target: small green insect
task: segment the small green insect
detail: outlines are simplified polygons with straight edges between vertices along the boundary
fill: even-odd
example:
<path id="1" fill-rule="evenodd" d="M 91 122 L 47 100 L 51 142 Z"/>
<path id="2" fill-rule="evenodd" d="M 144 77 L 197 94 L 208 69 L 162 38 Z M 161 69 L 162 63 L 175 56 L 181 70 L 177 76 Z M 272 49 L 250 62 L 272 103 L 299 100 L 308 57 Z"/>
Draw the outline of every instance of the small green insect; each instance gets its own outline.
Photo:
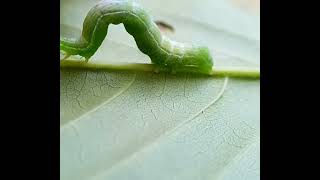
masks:
<path id="1" fill-rule="evenodd" d="M 192 45 L 184 44 L 169 40 L 169 39 L 162 35 L 158 27 L 144 9 L 137 3 L 130 1 L 104 0 L 95 5 L 88 13 L 84 21 L 81 37 L 77 41 L 72 41 L 65 39 L 60 39 L 60 49 L 66 53 L 66 57 L 73 55 L 79 55 L 83 57 L 88 61 L 94 54 L 101 45 L 107 34 L 109 24 L 113 24 L 117 25 L 123 23 L 126 30 L 129 34 L 133 36 L 140 51 L 149 56 L 152 62 L 160 69 L 165 69 L 174 72 L 193 72 L 205 74 L 210 74 L 212 71 L 213 61 L 208 48 Z"/>

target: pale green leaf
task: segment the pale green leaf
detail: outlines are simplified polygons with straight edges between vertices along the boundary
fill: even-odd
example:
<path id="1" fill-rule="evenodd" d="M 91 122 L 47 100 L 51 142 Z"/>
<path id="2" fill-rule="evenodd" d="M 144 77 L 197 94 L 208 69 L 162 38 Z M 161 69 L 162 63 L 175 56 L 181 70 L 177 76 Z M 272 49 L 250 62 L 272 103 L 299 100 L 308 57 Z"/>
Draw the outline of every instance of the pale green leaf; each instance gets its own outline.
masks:
<path id="1" fill-rule="evenodd" d="M 260 81 L 256 79 L 237 79 L 226 77 L 217 78 L 191 74 L 175 74 L 115 71 L 68 69 L 62 69 L 60 83 L 61 88 L 60 103 L 60 162 L 61 180 L 67 180 L 146 179 L 177 179 L 181 180 L 230 179 L 256 180 L 260 178 Z M 236 66 L 259 67 L 260 63 L 259 28 L 259 17 L 234 5 L 234 0 L 168 1 L 164 0 L 154 1 L 140 1 L 155 19 L 163 20 L 173 25 L 176 31 L 172 34 L 167 34 L 170 38 L 184 42 L 202 43 L 210 48 L 217 66 Z M 138 50 L 132 37 L 127 34 L 122 26 L 111 26 L 107 38 L 92 60 L 102 63 L 123 62 L 150 62 L 149 58 Z M 62 0 L 61 5 L 61 36 L 79 36 L 83 17 L 96 1 L 74 0 Z"/>

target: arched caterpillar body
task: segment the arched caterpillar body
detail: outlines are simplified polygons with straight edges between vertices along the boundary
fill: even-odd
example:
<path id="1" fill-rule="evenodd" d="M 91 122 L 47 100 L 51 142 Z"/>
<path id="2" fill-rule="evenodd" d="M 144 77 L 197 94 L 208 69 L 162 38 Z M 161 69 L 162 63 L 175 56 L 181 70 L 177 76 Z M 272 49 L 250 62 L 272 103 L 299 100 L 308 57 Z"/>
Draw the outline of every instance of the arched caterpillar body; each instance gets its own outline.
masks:
<path id="1" fill-rule="evenodd" d="M 133 36 L 140 51 L 149 56 L 152 62 L 162 68 L 166 69 L 170 68 L 172 71 L 187 72 L 194 72 L 206 74 L 210 74 L 212 70 L 213 62 L 210 54 L 208 48 L 192 45 L 188 45 L 172 41 L 162 35 L 156 24 L 152 20 L 145 10 L 135 2 L 128 1 L 104 0 L 99 3 L 90 9 L 83 23 L 82 36 L 76 41 L 72 41 L 64 39 L 60 39 L 60 49 L 66 52 L 67 55 L 79 55 L 86 58 L 87 60 L 95 53 L 102 43 L 107 34 L 109 24 L 118 24 L 123 23 L 126 30 L 129 34 Z"/>

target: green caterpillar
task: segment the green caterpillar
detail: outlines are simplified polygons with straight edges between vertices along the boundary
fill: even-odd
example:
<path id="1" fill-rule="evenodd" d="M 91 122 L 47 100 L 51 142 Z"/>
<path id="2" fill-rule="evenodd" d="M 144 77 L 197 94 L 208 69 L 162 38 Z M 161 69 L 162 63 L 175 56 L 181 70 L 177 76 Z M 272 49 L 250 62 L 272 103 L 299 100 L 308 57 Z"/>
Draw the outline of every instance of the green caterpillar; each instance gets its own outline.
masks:
<path id="1" fill-rule="evenodd" d="M 206 74 L 210 74 L 212 71 L 213 61 L 208 48 L 192 45 L 188 45 L 172 41 L 162 35 L 156 24 L 152 20 L 145 10 L 141 6 L 134 2 L 130 1 L 106 0 L 100 2 L 89 11 L 84 21 L 83 26 L 82 35 L 77 41 L 72 41 L 65 39 L 60 39 L 60 49 L 65 52 L 67 56 L 74 55 L 79 55 L 83 57 L 88 61 L 94 54 L 101 45 L 107 34 L 109 24 L 113 24 L 117 25 L 123 23 L 127 32 L 134 37 L 136 43 L 140 51 L 149 56 L 152 62 L 161 69 L 183 72 L 193 72 Z"/>

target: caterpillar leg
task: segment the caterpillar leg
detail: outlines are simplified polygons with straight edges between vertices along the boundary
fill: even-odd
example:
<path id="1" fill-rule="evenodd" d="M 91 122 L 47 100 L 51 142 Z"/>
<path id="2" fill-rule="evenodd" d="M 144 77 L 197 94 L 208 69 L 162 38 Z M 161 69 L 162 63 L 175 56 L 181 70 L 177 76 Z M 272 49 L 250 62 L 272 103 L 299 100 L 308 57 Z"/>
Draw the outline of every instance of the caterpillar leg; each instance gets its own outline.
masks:
<path id="1" fill-rule="evenodd" d="M 90 58 L 85 58 L 85 61 L 83 62 L 87 63 L 88 63 L 88 62 Z"/>

